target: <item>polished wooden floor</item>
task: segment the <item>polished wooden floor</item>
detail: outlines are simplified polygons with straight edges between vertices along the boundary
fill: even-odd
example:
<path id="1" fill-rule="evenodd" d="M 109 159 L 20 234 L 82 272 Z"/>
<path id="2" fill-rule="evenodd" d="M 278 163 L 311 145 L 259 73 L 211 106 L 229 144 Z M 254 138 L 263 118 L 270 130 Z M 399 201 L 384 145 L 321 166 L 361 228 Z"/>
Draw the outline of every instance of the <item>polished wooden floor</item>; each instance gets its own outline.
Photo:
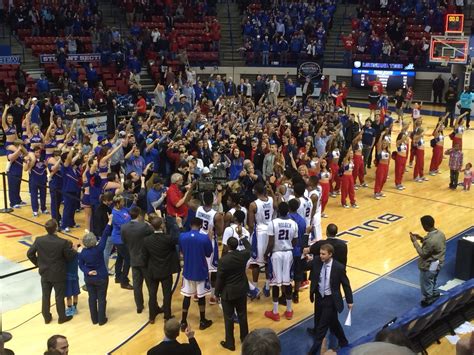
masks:
<path id="1" fill-rule="evenodd" d="M 397 191 L 393 185 L 393 161 L 390 168 L 390 177 L 384 189 L 386 197 L 378 201 L 373 199 L 374 168 L 368 171 L 367 180 L 370 188 L 360 189 L 356 192 L 357 201 L 360 206 L 358 210 L 341 208 L 339 199 L 330 199 L 327 211 L 329 218 L 323 220 L 323 228 L 330 222 L 338 224 L 340 231 L 353 230 L 359 237 L 347 235 L 343 238 L 349 241 L 348 273 L 353 289 L 357 289 L 417 256 L 408 237 L 408 231 L 424 234 L 418 219 L 425 214 L 433 214 L 438 226 L 449 238 L 473 224 L 474 216 L 473 191 L 467 193 L 460 190 L 452 191 L 448 190 L 449 174 L 446 158 L 442 165 L 442 173 L 421 184 L 413 182 L 411 168 L 405 176 L 406 191 Z M 113 354 L 141 354 L 163 339 L 163 320 L 159 317 L 154 325 L 147 324 L 147 308 L 143 314 L 136 314 L 132 292 L 121 289 L 114 283 L 109 286 L 107 312 L 109 323 L 102 327 L 92 325 L 90 321 L 86 294 L 81 294 L 79 301 L 79 314 L 69 323 L 60 326 L 54 321 L 49 325 L 45 325 L 40 314 L 40 301 L 3 313 L 2 330 L 10 330 L 14 337 L 7 346 L 18 354 L 38 354 L 45 350 L 46 339 L 53 334 L 63 334 L 68 337 L 71 354 L 103 354 L 109 352 L 130 337 L 133 337 Z M 271 308 L 271 300 L 264 297 L 249 304 L 249 328 L 270 327 L 278 332 L 283 330 L 310 315 L 313 308 L 308 299 L 308 291 L 302 291 L 299 304 L 294 306 L 295 318 L 290 321 L 273 322 L 263 317 L 263 312 Z M 224 332 L 221 311 L 218 306 L 207 306 L 207 318 L 214 320 L 213 326 L 205 331 L 198 331 L 198 305 L 194 303 L 190 307 L 189 323 L 196 331 L 196 337 L 203 350 L 203 354 L 224 354 L 218 342 L 223 339 Z M 41 225 L 49 217 L 43 216 L 33 219 L 30 206 L 26 206 L 10 215 L 0 215 L 1 222 L 29 232 L 34 237 L 45 233 Z M 26 259 L 27 247 L 19 243 L 20 237 L 8 238 L 4 234 L 0 241 L 0 255 L 27 268 L 32 265 Z M 375 224 L 381 228 L 372 231 L 365 229 L 352 229 L 370 220 L 375 220 L 387 214 L 402 216 L 398 220 L 385 224 Z M 474 161 L 474 131 L 466 131 L 464 139 L 464 162 Z M 430 348 L 429 354 L 452 354 L 455 348 L 444 340 L 441 345 L 435 345 Z M 182 299 L 177 288 L 173 300 L 173 313 L 179 318 Z M 425 171 L 429 166 L 431 156 L 430 137 L 426 135 Z M 424 125 L 428 135 L 432 131 L 436 118 L 426 116 Z M 81 238 L 83 229 L 70 233 L 77 238 Z M 23 194 L 28 202 L 27 184 L 22 185 Z M 355 304 L 353 312 L 365 312 Z M 83 222 L 83 213 L 78 214 L 79 223 Z M 450 146 L 451 142 L 447 139 L 445 146 Z M 1 158 L 0 163 L 1 167 L 6 158 Z M 394 139 L 399 126 L 393 132 Z M 136 336 L 131 336 L 143 327 Z M 354 110 L 366 113 L 364 109 Z M 235 333 L 238 340 L 238 326 Z M 384 307 L 381 300 L 379 307 Z M 238 351 L 241 345 L 237 342 Z M 184 335 L 179 338 L 184 341 Z M 53 316 L 57 318 L 53 309 Z"/>

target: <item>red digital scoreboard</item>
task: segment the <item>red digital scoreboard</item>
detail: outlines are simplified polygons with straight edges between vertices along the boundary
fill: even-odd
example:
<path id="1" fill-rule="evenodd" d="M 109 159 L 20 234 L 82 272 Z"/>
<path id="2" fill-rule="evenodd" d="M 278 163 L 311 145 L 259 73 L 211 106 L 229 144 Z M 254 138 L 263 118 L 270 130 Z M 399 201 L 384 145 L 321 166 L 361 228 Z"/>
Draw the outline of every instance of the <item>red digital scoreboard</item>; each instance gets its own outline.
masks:
<path id="1" fill-rule="evenodd" d="M 446 34 L 461 34 L 463 33 L 464 23 L 464 15 L 462 14 L 447 14 L 446 16 L 445 31 Z"/>

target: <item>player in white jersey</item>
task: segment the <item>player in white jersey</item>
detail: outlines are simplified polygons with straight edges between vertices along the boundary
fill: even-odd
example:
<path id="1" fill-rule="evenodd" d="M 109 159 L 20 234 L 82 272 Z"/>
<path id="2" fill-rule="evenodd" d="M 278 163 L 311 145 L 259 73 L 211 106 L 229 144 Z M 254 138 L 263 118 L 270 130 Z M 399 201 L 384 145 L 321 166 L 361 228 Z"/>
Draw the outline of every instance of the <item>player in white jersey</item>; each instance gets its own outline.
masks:
<path id="1" fill-rule="evenodd" d="M 222 245 L 223 243 L 222 256 L 224 256 L 228 251 L 227 242 L 229 238 L 233 237 L 236 238 L 239 242 L 237 249 L 238 251 L 245 250 L 245 248 L 242 242 L 242 239 L 246 239 L 250 241 L 250 234 L 244 225 L 245 213 L 241 210 L 237 210 L 233 215 L 233 220 L 230 226 L 226 227 L 224 231 L 223 236 Z"/>
<path id="2" fill-rule="evenodd" d="M 196 218 L 203 220 L 200 232 L 204 234 L 212 234 L 213 251 L 211 255 L 207 260 L 211 283 L 211 296 L 209 302 L 211 304 L 216 304 L 217 302 L 215 295 L 215 286 L 217 267 L 219 255 L 217 238 L 222 236 L 223 226 L 223 216 L 212 208 L 212 205 L 214 200 L 214 196 L 212 192 L 205 192 L 203 195 L 203 206 L 199 206 L 196 211 Z"/>
<path id="3" fill-rule="evenodd" d="M 322 239 L 322 220 L 321 222 L 322 214 L 321 200 L 322 194 L 322 188 L 319 184 L 319 177 L 317 176 L 310 177 L 308 182 L 309 188 L 309 197 L 312 202 L 313 206 L 311 214 L 311 231 L 310 237 L 308 241 L 308 245 L 311 245 L 318 241 Z"/>
<path id="4" fill-rule="evenodd" d="M 253 286 L 259 293 L 258 284 L 258 279 L 260 271 L 260 267 L 266 265 L 264 254 L 266 250 L 268 242 L 268 236 L 267 232 L 268 226 L 273 217 L 274 211 L 274 206 L 275 200 L 271 197 L 267 196 L 267 189 L 263 183 L 257 183 L 254 187 L 254 191 L 257 197 L 258 198 L 249 205 L 248 219 L 249 229 L 251 235 L 252 255 L 249 263 L 252 273 Z M 267 277 L 263 291 L 267 298 L 270 294 L 269 281 Z M 273 193 L 270 187 L 268 190 Z"/>
<path id="5" fill-rule="evenodd" d="M 230 209 L 227 212 L 224 217 L 225 225 L 227 227 L 230 225 L 233 220 L 234 213 L 239 210 L 243 211 L 245 215 L 243 225 L 245 228 L 247 225 L 247 218 L 248 212 L 246 208 L 240 205 L 241 195 L 237 193 L 232 193 L 231 195 L 230 193 L 228 200 L 227 199 L 227 204 Z"/>
<path id="6" fill-rule="evenodd" d="M 291 284 L 293 277 L 292 273 L 293 257 L 293 248 L 296 244 L 298 236 L 298 227 L 295 221 L 288 217 L 289 208 L 287 202 L 281 202 L 278 207 L 278 213 L 279 217 L 271 221 L 268 227 L 268 245 L 264 255 L 269 259 L 269 273 L 271 274 L 270 285 L 272 289 L 273 310 L 264 312 L 264 316 L 276 321 L 280 321 L 280 316 L 278 310 L 279 287 L 281 287 L 286 299 L 286 310 L 284 314 L 286 319 L 292 319 L 293 315 L 292 304 L 292 291 Z"/>
<path id="7" fill-rule="evenodd" d="M 311 221 L 311 212 L 313 208 L 313 204 L 310 198 L 308 197 L 309 195 L 306 190 L 305 182 L 297 182 L 294 187 L 294 195 L 290 197 L 290 201 L 293 197 L 300 201 L 300 205 L 297 212 L 304 218 L 307 226 L 309 226 Z"/>

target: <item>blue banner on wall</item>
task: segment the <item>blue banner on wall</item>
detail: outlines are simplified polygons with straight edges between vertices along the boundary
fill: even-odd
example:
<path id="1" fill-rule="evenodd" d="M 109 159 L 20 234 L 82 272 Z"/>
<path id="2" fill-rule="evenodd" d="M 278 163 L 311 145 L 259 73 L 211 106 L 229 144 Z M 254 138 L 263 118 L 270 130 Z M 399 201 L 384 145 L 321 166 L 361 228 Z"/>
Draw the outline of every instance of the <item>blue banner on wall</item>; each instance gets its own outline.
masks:
<path id="1" fill-rule="evenodd" d="M 21 63 L 21 59 L 20 56 L 0 56 L 0 65 L 6 65 L 19 64 Z"/>

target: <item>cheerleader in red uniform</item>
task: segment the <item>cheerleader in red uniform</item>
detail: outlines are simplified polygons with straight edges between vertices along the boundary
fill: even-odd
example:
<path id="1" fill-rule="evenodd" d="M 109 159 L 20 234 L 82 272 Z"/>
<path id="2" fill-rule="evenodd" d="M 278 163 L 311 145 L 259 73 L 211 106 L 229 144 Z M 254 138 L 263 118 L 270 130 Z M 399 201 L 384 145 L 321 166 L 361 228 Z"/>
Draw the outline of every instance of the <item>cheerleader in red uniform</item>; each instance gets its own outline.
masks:
<path id="1" fill-rule="evenodd" d="M 440 117 L 436 127 L 433 132 L 433 138 L 430 143 L 433 148 L 432 158 L 431 159 L 429 173 L 432 177 L 433 176 L 439 173 L 439 167 L 441 164 L 443 159 L 444 145 L 444 136 L 443 132 L 444 126 L 443 121 L 447 118 L 448 114 L 443 117 Z"/>
<path id="2" fill-rule="evenodd" d="M 353 157 L 354 157 L 353 151 L 350 147 L 343 160 L 341 167 L 342 172 L 341 181 L 341 203 L 344 208 L 349 208 L 349 205 L 347 205 L 346 200 L 347 196 L 349 196 L 351 207 L 356 208 L 360 207 L 356 203 L 355 194 L 353 173 L 354 165 Z"/>
<path id="3" fill-rule="evenodd" d="M 383 187 L 387 179 L 388 175 L 390 156 L 390 142 L 385 138 L 388 132 L 382 132 L 376 144 L 376 150 L 378 161 L 376 171 L 374 191 L 374 198 L 378 200 L 382 197 L 386 197 L 382 192 Z"/>
<path id="4" fill-rule="evenodd" d="M 328 217 L 324 212 L 329 198 L 331 174 L 327 167 L 327 162 L 324 158 L 320 162 L 320 168 L 319 179 L 320 177 L 319 183 L 322 189 L 321 204 L 322 211 L 322 215 L 320 215 L 324 218 Z"/>
<path id="5" fill-rule="evenodd" d="M 329 169 L 331 174 L 330 185 L 330 196 L 335 198 L 337 194 L 340 194 L 340 188 L 341 180 L 338 174 L 339 169 L 340 149 L 338 148 L 336 139 L 330 139 L 329 146 L 327 156 L 329 160 L 330 164 L 329 165 Z"/>
<path id="6" fill-rule="evenodd" d="M 411 140 L 410 144 L 409 159 L 409 167 L 412 168 L 413 166 L 413 162 L 416 156 L 416 151 L 417 147 L 414 138 L 416 130 L 421 127 L 422 121 L 420 117 L 420 119 L 414 120 L 413 121 L 413 130 L 411 134 L 410 135 Z"/>
<path id="7" fill-rule="evenodd" d="M 352 143 L 353 157 L 354 164 L 353 175 L 355 186 L 355 190 L 358 190 L 359 186 L 357 183 L 357 178 L 359 178 L 360 186 L 363 187 L 368 187 L 364 180 L 364 160 L 362 152 L 363 145 L 362 142 L 362 131 L 360 131 L 354 139 Z"/>
<path id="8" fill-rule="evenodd" d="M 407 145 L 408 139 L 406 133 L 402 132 L 397 136 L 396 144 L 397 148 L 395 155 L 395 185 L 398 190 L 403 190 L 406 188 L 402 185 L 403 175 L 405 171 L 407 157 L 408 143 Z"/>
<path id="9" fill-rule="evenodd" d="M 469 113 L 467 112 L 464 113 L 458 117 L 454 125 L 454 129 L 450 136 L 452 140 L 452 146 L 453 148 L 455 144 L 459 144 L 459 148 L 462 152 L 462 137 L 465 130 L 465 128 L 463 124 L 463 118 Z"/>
<path id="10" fill-rule="evenodd" d="M 424 137 L 423 139 L 424 129 L 420 127 L 415 131 L 413 141 L 416 148 L 416 160 L 414 169 L 413 174 L 414 181 L 418 182 L 429 181 L 424 175 Z"/>

